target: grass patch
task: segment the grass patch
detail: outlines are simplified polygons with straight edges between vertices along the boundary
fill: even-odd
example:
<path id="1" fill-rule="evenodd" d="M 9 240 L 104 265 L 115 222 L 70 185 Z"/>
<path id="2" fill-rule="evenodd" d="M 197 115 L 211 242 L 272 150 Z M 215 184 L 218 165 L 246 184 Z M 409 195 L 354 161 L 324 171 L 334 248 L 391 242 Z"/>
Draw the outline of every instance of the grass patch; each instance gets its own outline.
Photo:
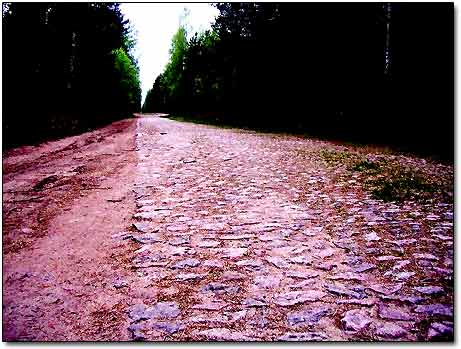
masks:
<path id="1" fill-rule="evenodd" d="M 399 169 L 396 171 L 390 171 L 386 173 L 384 177 L 372 179 L 368 180 L 366 184 L 369 188 L 371 193 L 374 198 L 383 200 L 387 202 L 394 201 L 416 200 L 418 201 L 428 199 L 430 199 L 438 189 L 436 184 L 429 181 L 420 175 L 410 170 L 405 170 Z"/>
<path id="2" fill-rule="evenodd" d="M 346 163 L 350 161 L 353 161 L 356 157 L 356 155 L 346 151 L 339 151 L 327 150 L 325 149 L 320 151 L 320 156 L 324 163 L 329 166 L 335 166 Z"/>
<path id="3" fill-rule="evenodd" d="M 361 172 L 363 176 L 363 185 L 364 189 L 370 192 L 373 198 L 382 200 L 386 202 L 402 202 L 408 200 L 420 201 L 424 202 L 432 199 L 437 195 L 442 196 L 444 200 L 449 199 L 449 193 L 450 191 L 449 184 L 438 181 L 416 170 L 405 167 L 396 162 L 392 162 L 382 159 L 371 161 L 368 159 L 359 159 L 348 168 L 353 172 Z"/>
<path id="4" fill-rule="evenodd" d="M 374 172 L 378 172 L 383 169 L 382 168 L 378 163 L 367 160 L 360 160 L 352 165 L 350 169 L 353 171 L 363 172 L 368 171 Z"/>

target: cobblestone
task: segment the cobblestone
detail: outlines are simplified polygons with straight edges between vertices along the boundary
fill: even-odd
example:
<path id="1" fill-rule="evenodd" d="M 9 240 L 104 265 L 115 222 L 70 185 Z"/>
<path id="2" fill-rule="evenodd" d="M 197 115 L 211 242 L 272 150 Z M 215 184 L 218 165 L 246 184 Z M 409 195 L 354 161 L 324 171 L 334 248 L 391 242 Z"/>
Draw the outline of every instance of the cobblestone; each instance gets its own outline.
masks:
<path id="1" fill-rule="evenodd" d="M 349 152 L 399 162 L 403 165 L 438 173 L 449 170 L 441 165 L 406 156 L 362 150 L 309 139 L 213 128 L 156 118 L 139 118 L 137 122 L 136 150 L 138 154 L 138 173 L 134 191 L 138 198 L 132 226 L 137 231 L 114 236 L 123 242 L 139 244 L 139 249 L 133 257 L 133 267 L 152 289 L 153 298 L 145 298 L 144 304 L 132 306 L 127 313 L 133 340 L 163 340 L 167 334 L 171 340 L 206 340 L 229 341 L 265 340 L 298 341 L 382 340 L 449 339 L 453 337 L 453 293 L 445 281 L 453 279 L 453 203 L 437 201 L 427 204 L 413 202 L 389 203 L 374 199 L 360 185 L 362 174 L 348 170 L 346 166 L 327 166 L 320 155 L 325 151 Z M 432 325 L 417 327 L 421 334 L 405 327 L 424 322 Z"/>

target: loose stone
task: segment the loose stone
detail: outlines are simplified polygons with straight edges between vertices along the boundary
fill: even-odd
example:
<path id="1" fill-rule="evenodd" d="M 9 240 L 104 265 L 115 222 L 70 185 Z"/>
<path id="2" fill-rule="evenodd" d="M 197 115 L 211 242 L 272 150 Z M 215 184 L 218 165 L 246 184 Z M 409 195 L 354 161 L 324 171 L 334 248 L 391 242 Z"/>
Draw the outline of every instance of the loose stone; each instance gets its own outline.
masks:
<path id="1" fill-rule="evenodd" d="M 356 298 L 357 299 L 361 299 L 367 297 L 363 293 L 348 289 L 342 285 L 339 285 L 328 284 L 324 285 L 325 289 L 331 293 L 339 295 L 344 295 Z"/>
<path id="2" fill-rule="evenodd" d="M 263 288 L 272 288 L 270 289 L 276 288 L 280 285 L 281 279 L 280 281 L 280 277 L 268 274 L 269 275 L 262 275 L 256 276 L 254 280 L 254 284 L 258 287 Z"/>
<path id="3" fill-rule="evenodd" d="M 288 277 L 304 279 L 314 278 L 319 276 L 319 273 L 312 270 L 307 270 L 305 271 L 289 271 L 284 274 Z"/>
<path id="4" fill-rule="evenodd" d="M 315 268 L 322 270 L 329 271 L 331 271 L 335 266 L 336 268 L 336 264 L 332 263 L 331 263 L 325 262 L 327 263 L 321 263 L 316 265 Z"/>
<path id="5" fill-rule="evenodd" d="M 225 328 L 216 328 L 212 329 L 195 332 L 196 336 L 197 335 L 205 337 L 209 340 L 224 341 L 248 341 L 253 339 L 242 334 L 241 332 L 231 331 Z"/>
<path id="6" fill-rule="evenodd" d="M 376 327 L 376 334 L 380 337 L 384 338 L 385 339 L 395 339 L 400 338 L 407 335 L 408 331 L 399 326 L 395 324 L 389 323 L 382 323 L 377 326 Z"/>
<path id="7" fill-rule="evenodd" d="M 144 233 L 150 233 L 154 232 L 154 230 L 149 224 L 142 222 L 135 222 L 134 224 L 133 222 L 133 227 L 137 230 Z"/>
<path id="8" fill-rule="evenodd" d="M 388 287 L 384 287 L 384 286 L 378 284 L 370 285 L 368 288 L 374 291 L 385 295 L 389 295 L 398 291 L 403 287 L 403 283 L 402 283 L 392 286 Z"/>
<path id="9" fill-rule="evenodd" d="M 247 307 L 263 307 L 268 305 L 264 299 L 248 298 L 242 304 Z"/>
<path id="10" fill-rule="evenodd" d="M 221 279 L 224 281 L 228 281 L 241 280 L 246 278 L 247 277 L 243 274 L 236 272 L 231 271 L 227 271 L 222 274 Z"/>
<path id="11" fill-rule="evenodd" d="M 372 320 L 370 318 L 367 313 L 366 313 L 360 309 L 355 309 L 345 312 L 341 322 L 345 330 L 357 332 L 362 330 L 370 324 Z"/>
<path id="12" fill-rule="evenodd" d="M 280 236 L 267 234 L 263 234 L 265 235 L 260 235 L 259 234 L 258 239 L 265 242 L 268 241 L 272 241 L 276 240 L 280 238 Z"/>
<path id="13" fill-rule="evenodd" d="M 132 320 L 134 322 L 141 320 L 146 320 L 150 318 L 151 316 L 147 311 L 146 313 L 147 307 L 143 304 L 136 304 L 128 308 L 127 313 L 128 311 L 128 315 Z"/>
<path id="14" fill-rule="evenodd" d="M 244 234 L 242 235 L 220 235 L 218 238 L 221 240 L 239 240 L 250 239 L 256 237 L 253 235 L 248 234 Z"/>
<path id="15" fill-rule="evenodd" d="M 382 319 L 397 320 L 407 321 L 411 320 L 411 318 L 409 314 L 404 312 L 400 309 L 392 306 L 388 306 L 381 304 L 379 306 L 379 312 L 378 310 L 379 315 Z"/>
<path id="16" fill-rule="evenodd" d="M 282 268 L 280 269 L 286 268 L 290 265 L 288 263 L 284 258 L 278 257 L 274 257 L 268 256 L 270 257 L 266 257 L 266 261 L 267 261 L 272 264 L 278 268 Z"/>
<path id="17" fill-rule="evenodd" d="M 128 285 L 126 281 L 126 280 L 118 278 L 114 281 L 113 285 L 115 287 L 113 288 L 119 289 L 125 287 L 129 286 Z"/>
<path id="18" fill-rule="evenodd" d="M 236 265 L 256 270 L 260 270 L 264 268 L 264 264 L 261 261 L 257 260 L 243 260 L 238 262 L 237 261 Z"/>
<path id="19" fill-rule="evenodd" d="M 133 217 L 137 219 L 151 220 L 156 218 L 160 215 L 159 214 L 158 212 L 141 212 L 134 214 L 134 216 Z"/>
<path id="20" fill-rule="evenodd" d="M 189 236 L 185 236 L 183 237 L 176 237 L 169 241 L 169 244 L 174 246 L 178 246 L 184 244 L 186 244 L 190 242 L 190 238 Z"/>
<path id="21" fill-rule="evenodd" d="M 370 242 L 373 241 L 377 241 L 381 240 L 378 235 L 374 232 L 370 233 L 369 233 L 365 235 L 365 239 Z"/>
<path id="22" fill-rule="evenodd" d="M 178 262 L 169 268 L 174 269 L 182 269 L 188 267 L 195 267 L 199 265 L 200 263 L 200 261 L 194 258 L 190 258 Z"/>
<path id="23" fill-rule="evenodd" d="M 143 206 L 151 206 L 155 204 L 155 201 L 153 200 L 137 200 L 136 202 L 136 206 L 139 208 Z"/>
<path id="24" fill-rule="evenodd" d="M 207 274 L 203 274 L 187 273 L 180 273 L 182 274 L 178 274 L 175 276 L 176 280 L 184 281 L 193 280 L 203 279 Z"/>
<path id="25" fill-rule="evenodd" d="M 160 330 L 169 334 L 172 334 L 177 332 L 183 329 L 184 328 L 182 325 L 173 323 L 165 322 L 155 322 L 152 324 L 152 328 Z"/>
<path id="26" fill-rule="evenodd" d="M 415 287 L 414 289 L 419 292 L 425 294 L 430 295 L 434 295 L 438 294 L 443 293 L 444 289 L 442 287 L 436 286 L 424 286 L 420 287 Z"/>
<path id="27" fill-rule="evenodd" d="M 324 258 L 330 257 L 334 255 L 335 250 L 331 248 L 327 248 L 323 250 L 319 253 L 318 254 L 319 257 Z"/>
<path id="28" fill-rule="evenodd" d="M 111 237 L 114 239 L 119 240 L 123 240 L 132 239 L 134 235 L 133 234 L 132 232 L 127 232 L 123 231 L 125 232 L 120 232 L 112 235 Z"/>
<path id="29" fill-rule="evenodd" d="M 379 297 L 383 300 L 390 300 L 399 301 L 405 303 L 414 304 L 418 304 L 423 302 L 427 299 L 421 297 L 413 296 L 389 296 L 383 295 Z"/>
<path id="30" fill-rule="evenodd" d="M 355 274 L 356 273 L 350 272 L 345 272 L 343 273 L 339 273 L 332 276 L 328 277 L 328 279 L 335 280 L 350 280 L 363 281 L 365 278 L 363 276 Z"/>
<path id="31" fill-rule="evenodd" d="M 180 314 L 180 310 L 176 302 L 159 302 L 152 306 L 149 310 L 149 314 L 154 318 L 175 318 Z"/>
<path id="32" fill-rule="evenodd" d="M 200 316 L 195 316 L 188 319 L 189 322 L 194 323 L 208 324 L 208 325 L 212 324 L 214 325 L 218 324 L 220 325 L 224 324 L 228 322 L 228 318 L 220 315 L 211 317 L 212 316 L 206 315 L 208 316 L 204 316 L 198 315 Z"/>
<path id="33" fill-rule="evenodd" d="M 400 261 L 395 263 L 395 264 L 392 268 L 392 270 L 398 270 L 406 266 L 411 263 L 409 260 L 403 260 L 405 261 Z"/>
<path id="34" fill-rule="evenodd" d="M 230 286 L 225 284 L 213 282 L 204 286 L 202 289 L 203 292 L 212 292 L 218 294 L 225 294 L 223 293 L 235 294 L 241 289 L 237 286 Z"/>
<path id="35" fill-rule="evenodd" d="M 440 235 L 432 235 L 435 237 L 443 241 L 448 241 L 452 240 L 452 237 L 448 236 Z"/>
<path id="36" fill-rule="evenodd" d="M 304 256 L 297 256 L 290 258 L 290 260 L 292 263 L 303 264 L 310 265 L 312 263 L 312 259 L 310 257 Z"/>
<path id="37" fill-rule="evenodd" d="M 173 256 L 182 256 L 186 254 L 192 255 L 196 253 L 195 252 L 194 250 L 187 247 L 177 247 L 170 249 L 168 252 Z"/>
<path id="38" fill-rule="evenodd" d="M 417 259 L 424 259 L 428 260 L 437 261 L 439 258 L 431 254 L 423 253 L 414 253 L 413 256 Z"/>
<path id="39" fill-rule="evenodd" d="M 377 268 L 375 264 L 365 263 L 363 263 L 353 268 L 354 272 L 356 272 L 361 273 L 369 270 Z"/>
<path id="40" fill-rule="evenodd" d="M 384 261 L 388 261 L 401 259 L 402 258 L 391 255 L 387 255 L 385 256 L 381 256 L 377 257 L 377 260 L 381 262 Z"/>
<path id="41" fill-rule="evenodd" d="M 134 341 L 143 341 L 147 339 L 145 335 L 143 334 L 142 330 L 146 329 L 145 328 L 145 325 L 140 323 L 132 323 L 127 329 L 131 334 L 132 337 Z"/>
<path id="42" fill-rule="evenodd" d="M 336 301 L 336 304 L 351 304 L 365 306 L 369 307 L 374 305 L 375 303 L 375 301 L 371 299 L 361 299 L 363 300 L 355 299 L 340 299 Z"/>
<path id="43" fill-rule="evenodd" d="M 321 318 L 331 314 L 331 308 L 324 306 L 320 306 L 320 307 L 310 310 L 303 311 L 299 312 L 292 312 L 287 314 L 287 320 L 290 326 L 300 324 L 313 325 L 317 323 Z"/>
<path id="44" fill-rule="evenodd" d="M 326 294 L 320 291 L 310 290 L 308 291 L 291 291 L 281 294 L 275 298 L 274 302 L 281 306 L 290 306 L 296 304 L 303 303 L 309 301 L 316 301 L 324 297 Z"/>
<path id="45" fill-rule="evenodd" d="M 424 313 L 428 315 L 439 315 L 452 317 L 453 315 L 453 306 L 451 306 L 440 304 L 436 303 L 438 304 L 420 305 L 416 306 L 414 310 L 415 312 L 420 313 Z"/>
<path id="46" fill-rule="evenodd" d="M 159 234 L 153 233 L 148 233 L 141 235 L 137 236 L 133 236 L 132 239 L 133 240 L 140 243 L 146 244 L 150 244 L 163 241 L 162 240 L 160 236 L 159 235 Z"/>
<path id="47" fill-rule="evenodd" d="M 430 327 L 428 331 L 427 339 L 432 340 L 452 340 L 453 338 L 453 324 L 451 323 L 445 323 L 435 322 L 430 325 Z"/>
<path id="48" fill-rule="evenodd" d="M 202 263 L 204 267 L 217 268 L 222 268 L 224 267 L 224 263 L 222 261 L 216 260 L 208 260 Z"/>
<path id="49" fill-rule="evenodd" d="M 248 249 L 246 248 L 224 248 L 220 251 L 222 252 L 222 257 L 227 258 L 236 258 L 241 257 L 247 253 Z"/>
<path id="50" fill-rule="evenodd" d="M 395 279 L 399 281 L 405 281 L 407 280 L 416 274 L 415 272 L 402 272 L 394 274 L 393 274 Z"/>

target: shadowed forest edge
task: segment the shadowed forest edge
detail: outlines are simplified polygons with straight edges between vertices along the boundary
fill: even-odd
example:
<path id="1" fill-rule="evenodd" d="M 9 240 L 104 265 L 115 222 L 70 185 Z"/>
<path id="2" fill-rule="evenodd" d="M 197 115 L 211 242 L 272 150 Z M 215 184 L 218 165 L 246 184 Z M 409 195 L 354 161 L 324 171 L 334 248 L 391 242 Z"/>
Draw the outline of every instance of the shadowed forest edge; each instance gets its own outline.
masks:
<path id="1" fill-rule="evenodd" d="M 454 144 L 454 29 L 453 4 L 403 4 L 399 3 L 337 4 L 281 4 L 229 3 L 216 5 L 219 12 L 211 30 L 197 33 L 188 40 L 187 25 L 180 26 L 172 41 L 169 62 L 148 93 L 142 108 L 142 112 L 166 112 L 187 120 L 273 131 L 296 133 L 343 141 L 389 145 L 417 153 L 452 159 Z M 131 53 L 136 41 L 116 4 L 5 4 L 3 10 L 4 54 L 4 99 L 4 146 L 10 146 L 79 131 L 125 117 L 141 109 L 141 95 L 137 63 Z M 31 125 L 31 131 L 24 130 L 24 119 Z M 37 52 L 32 60 L 29 52 Z"/>

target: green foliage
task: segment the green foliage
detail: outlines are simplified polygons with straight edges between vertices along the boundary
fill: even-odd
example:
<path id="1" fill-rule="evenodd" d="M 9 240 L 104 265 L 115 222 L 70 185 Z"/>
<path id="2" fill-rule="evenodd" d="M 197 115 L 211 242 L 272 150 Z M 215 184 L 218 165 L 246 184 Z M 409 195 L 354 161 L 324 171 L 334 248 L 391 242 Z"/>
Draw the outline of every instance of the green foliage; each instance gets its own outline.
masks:
<path id="1" fill-rule="evenodd" d="M 147 93 L 143 108 L 144 112 L 165 111 L 196 111 L 202 106 L 206 104 L 211 110 L 222 101 L 224 90 L 221 82 L 223 78 L 219 76 L 219 57 L 217 57 L 217 48 L 220 39 L 216 32 L 208 30 L 195 35 L 187 42 L 187 32 L 184 26 L 180 26 L 172 40 L 170 51 L 170 59 L 164 71 L 156 80 L 151 90 Z"/>
<path id="2" fill-rule="evenodd" d="M 452 137 L 445 137 L 453 131 L 452 92 L 452 65 L 446 64 L 452 56 L 452 5 L 427 5 L 393 4 L 385 10 L 381 3 L 354 4 L 250 3 L 220 3 L 215 5 L 219 12 L 211 31 L 196 34 L 187 43 L 184 23 L 173 38 L 170 61 L 160 79 L 156 81 L 142 110 L 188 114 L 193 117 L 204 112 L 220 113 L 224 122 L 274 130 L 281 129 L 337 139 L 420 148 L 445 147 L 452 145 Z M 390 39 L 386 47 L 386 37 L 389 33 L 386 12 L 391 10 Z M 430 53 L 431 59 L 420 60 L 415 57 L 422 51 Z M 389 51 L 392 62 L 385 62 L 385 57 Z M 432 122 L 433 115 L 439 115 L 436 122 Z"/>
<path id="3" fill-rule="evenodd" d="M 170 50 L 170 60 L 166 67 L 163 75 L 162 82 L 168 89 L 168 93 L 169 97 L 180 97 L 183 78 L 184 78 L 184 73 L 185 57 L 188 46 L 187 37 L 187 33 L 185 28 L 181 26 L 177 31 L 173 37 Z"/>
<path id="4" fill-rule="evenodd" d="M 123 48 L 118 48 L 112 52 L 115 63 L 114 62 L 115 69 L 119 76 L 118 78 L 119 82 L 119 93 L 122 100 L 118 102 L 126 106 L 131 111 L 137 111 L 139 107 L 141 93 L 140 89 L 139 70 L 133 61 Z"/>
<path id="5" fill-rule="evenodd" d="M 329 166 L 336 166 L 342 164 L 351 159 L 356 157 L 356 155 L 346 151 L 336 151 L 324 149 L 320 151 L 320 155 L 325 164 Z"/>
<path id="6" fill-rule="evenodd" d="M 10 3 L 3 6 L 3 28 L 4 96 L 3 125 L 8 131 L 3 143 L 9 146 L 77 132 L 121 118 L 140 109 L 140 91 L 137 64 L 131 53 L 136 42 L 129 26 L 129 22 L 124 19 L 117 3 Z M 28 126 L 26 131 L 23 126 L 25 120 Z M 18 114 L 18 106 L 20 106 L 20 118 Z"/>
<path id="7" fill-rule="evenodd" d="M 353 164 L 351 168 L 352 171 L 356 171 L 360 172 L 367 171 L 376 172 L 380 170 L 381 169 L 380 165 L 376 162 L 368 161 L 370 160 L 366 159 L 364 160 L 360 160 Z"/>
<path id="8" fill-rule="evenodd" d="M 386 201 L 422 200 L 430 198 L 434 192 L 438 189 L 436 185 L 423 177 L 410 170 L 399 169 L 387 173 L 385 177 L 370 179 L 367 183 L 374 198 Z"/>
<path id="9" fill-rule="evenodd" d="M 382 159 L 378 159 L 371 161 L 368 159 L 359 159 L 353 163 L 349 168 L 350 171 L 362 173 L 361 182 L 365 190 L 369 191 L 373 198 L 383 200 L 387 202 L 396 201 L 401 202 L 407 200 L 425 201 L 434 199 L 435 195 L 439 195 L 445 200 L 450 200 L 449 192 L 451 191 L 449 182 L 437 181 L 432 180 L 430 175 L 418 172 L 417 170 L 403 166 L 396 161 L 389 161 Z"/>

